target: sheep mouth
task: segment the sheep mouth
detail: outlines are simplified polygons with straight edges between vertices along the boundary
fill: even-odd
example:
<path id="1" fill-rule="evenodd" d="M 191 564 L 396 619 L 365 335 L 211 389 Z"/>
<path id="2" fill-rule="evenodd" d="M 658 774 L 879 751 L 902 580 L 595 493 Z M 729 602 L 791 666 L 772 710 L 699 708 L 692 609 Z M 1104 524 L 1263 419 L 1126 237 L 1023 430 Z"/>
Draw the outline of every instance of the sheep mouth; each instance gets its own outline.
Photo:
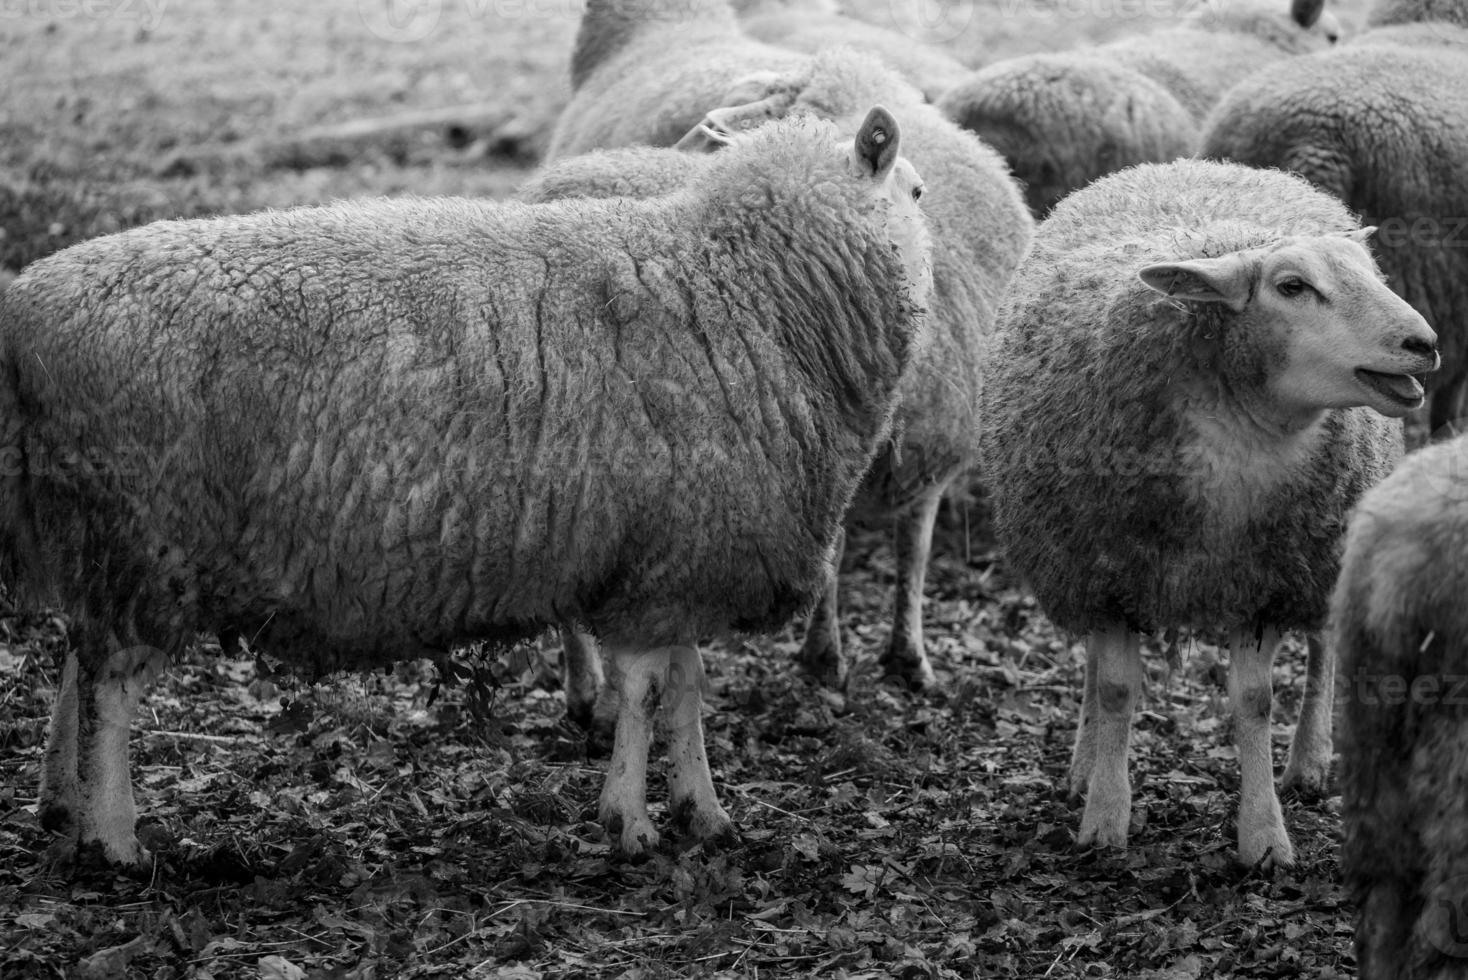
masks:
<path id="1" fill-rule="evenodd" d="M 1425 390 L 1421 381 L 1414 375 L 1380 372 L 1358 367 L 1355 372 L 1357 378 L 1374 391 L 1384 396 L 1393 403 L 1409 409 L 1415 409 L 1423 403 L 1425 396 Z"/>

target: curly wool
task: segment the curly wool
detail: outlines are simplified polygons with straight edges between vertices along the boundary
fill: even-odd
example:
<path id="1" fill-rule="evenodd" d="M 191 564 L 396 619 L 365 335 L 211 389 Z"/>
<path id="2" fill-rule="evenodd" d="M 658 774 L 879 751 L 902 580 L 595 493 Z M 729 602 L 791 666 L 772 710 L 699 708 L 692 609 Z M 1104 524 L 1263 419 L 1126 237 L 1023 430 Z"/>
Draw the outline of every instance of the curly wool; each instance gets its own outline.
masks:
<path id="1" fill-rule="evenodd" d="M 545 158 L 549 161 L 594 150 L 638 144 L 669 146 L 690 130 L 709 108 L 722 104 L 733 87 L 753 73 L 786 71 L 806 60 L 799 54 L 749 39 L 741 33 L 727 0 L 587 0 L 572 56 L 572 99 L 557 120 Z"/>
<path id="2" fill-rule="evenodd" d="M 1232 89 L 1208 120 L 1200 144 L 1203 157 L 1292 171 L 1342 199 L 1366 224 L 1379 226 L 1373 247 L 1394 291 L 1408 301 L 1438 333 L 1443 366 L 1427 380 L 1433 394 L 1432 429 L 1439 430 L 1461 410 L 1468 381 L 1468 26 L 1468 1 L 1387 5 L 1373 13 L 1373 23 L 1392 24 L 1365 33 L 1344 48 L 1282 63 Z M 1405 20 L 1414 9 L 1446 19 L 1417 23 Z"/>
<path id="3" fill-rule="evenodd" d="M 1092 49 L 1024 56 L 990 64 L 955 86 L 938 101 L 948 116 L 997 147 L 1011 162 L 1035 214 L 1044 215 L 1067 194 L 1101 176 L 1130 165 L 1171 160 L 1193 152 L 1203 118 L 1234 83 L 1283 58 L 1330 44 L 1339 30 L 1329 13 L 1306 29 L 1293 20 L 1284 0 L 1247 0 L 1214 8 L 1206 5 L 1179 27 L 1121 39 Z"/>
<path id="4" fill-rule="evenodd" d="M 901 265 L 830 126 L 798 122 L 770 129 L 713 162 L 693 187 L 657 201 L 570 202 L 534 207 L 449 199 L 368 201 L 198 221 L 165 222 L 80 244 L 33 265 L 0 297 L 0 456 L 12 462 L 0 500 L 0 552 L 13 567 L 5 579 L 77 618 L 83 658 L 102 656 L 107 634 L 173 651 L 197 630 L 239 631 L 282 658 L 325 671 L 429 654 L 474 639 L 509 641 L 571 619 L 614 641 L 660 646 L 731 627 L 757 629 L 783 622 L 815 598 L 848 501 L 889 425 L 893 400 L 920 329 Z"/>
<path id="5" fill-rule="evenodd" d="M 1332 600 L 1332 631 L 1348 693 L 1341 736 L 1345 877 L 1358 907 L 1357 954 L 1362 976 L 1414 979 L 1447 976 L 1460 960 L 1447 955 L 1463 942 L 1449 917 L 1439 914 L 1438 902 L 1458 908 L 1468 870 L 1468 845 L 1461 831 L 1468 819 L 1468 727 L 1464 724 L 1462 680 L 1468 676 L 1468 466 L 1468 436 L 1409 454 L 1396 471 L 1362 499 L 1351 520 L 1340 577 Z"/>
<path id="6" fill-rule="evenodd" d="M 1048 617 L 1077 633 L 1114 621 L 1139 631 L 1178 626 L 1231 630 L 1269 623 L 1285 629 L 1318 627 L 1324 616 L 1347 512 L 1363 490 L 1384 476 L 1401 452 L 1401 426 L 1365 408 L 1327 412 L 1319 439 L 1307 458 L 1280 458 L 1281 481 L 1258 489 L 1243 520 L 1222 513 L 1189 463 L 1196 438 L 1184 414 L 1204 406 L 1225 421 L 1237 414 L 1237 392 L 1257 389 L 1276 353 L 1230 327 L 1232 316 L 1215 305 L 1167 301 L 1138 280 L 1138 270 L 1150 264 L 1219 254 L 1274 242 L 1284 236 L 1349 230 L 1357 224 L 1342 204 L 1288 175 L 1214 163 L 1179 161 L 1124 170 L 1071 195 L 1044 221 L 1004 303 L 987 379 L 983 471 L 990 483 L 996 530 L 1012 568 L 1032 585 Z"/>

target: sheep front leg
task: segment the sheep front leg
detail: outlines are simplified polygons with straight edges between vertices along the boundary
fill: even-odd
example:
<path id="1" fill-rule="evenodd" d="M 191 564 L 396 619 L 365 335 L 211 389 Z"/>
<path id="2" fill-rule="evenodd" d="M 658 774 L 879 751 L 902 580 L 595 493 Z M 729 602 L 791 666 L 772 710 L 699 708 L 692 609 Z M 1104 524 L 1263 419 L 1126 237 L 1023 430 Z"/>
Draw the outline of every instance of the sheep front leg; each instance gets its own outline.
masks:
<path id="1" fill-rule="evenodd" d="M 1322 637 L 1313 632 L 1307 635 L 1307 663 L 1306 686 L 1282 781 L 1283 787 L 1314 795 L 1324 794 L 1328 783 L 1333 751 L 1332 740 L 1332 713 L 1336 668 L 1336 652 L 1326 647 Z"/>
<path id="2" fill-rule="evenodd" d="M 1083 763 L 1088 752 L 1092 757 L 1085 808 L 1077 841 L 1080 846 L 1125 846 L 1130 818 L 1131 796 L 1127 765 L 1132 716 L 1142 687 L 1142 667 L 1139 635 L 1132 633 L 1121 624 L 1112 624 L 1092 632 L 1087 636 L 1088 674 L 1095 673 L 1093 698 L 1095 711 L 1092 732 L 1095 747 L 1083 750 L 1078 736 L 1077 752 Z M 1082 728 L 1086 725 L 1083 706 Z M 1087 686 L 1093 684 L 1088 675 Z"/>
<path id="3" fill-rule="evenodd" d="M 132 791 L 128 753 L 130 726 L 141 697 L 167 664 L 166 654 L 152 647 L 138 646 L 112 652 L 95 671 L 82 667 L 77 672 L 76 694 L 77 716 L 76 734 L 77 832 L 80 846 L 98 845 L 106 861 L 125 866 L 140 866 L 149 856 L 136 838 L 136 807 Z"/>
<path id="4" fill-rule="evenodd" d="M 1230 637 L 1229 692 L 1233 715 L 1235 739 L 1240 766 L 1241 795 L 1238 823 L 1239 857 L 1248 865 L 1288 866 L 1294 863 L 1293 848 L 1284 826 L 1280 804 L 1275 790 L 1270 732 L 1272 697 L 1271 669 L 1274 653 L 1282 637 L 1278 630 L 1266 627 L 1256 636 L 1253 631 L 1238 631 Z"/>
<path id="5" fill-rule="evenodd" d="M 606 652 L 613 662 L 611 672 L 618 685 L 619 705 L 611 760 L 600 799 L 599 816 L 605 831 L 616 840 L 618 848 L 630 857 L 656 847 L 660 839 L 648 815 L 646 799 L 646 772 L 655 714 L 659 700 L 659 689 L 665 684 L 671 659 L 670 648 L 646 649 L 609 645 Z"/>
<path id="6" fill-rule="evenodd" d="M 669 742 L 671 811 L 675 824 L 686 828 L 693 837 L 700 840 L 709 840 L 732 835 L 732 821 L 718 800 L 707 761 L 702 725 L 703 693 L 707 685 L 699 652 L 694 646 L 679 646 L 672 649 L 667 682 L 663 690 L 662 709 Z"/>
<path id="7" fill-rule="evenodd" d="M 65 656 L 62 673 L 53 704 L 48 730 L 39 790 L 39 822 L 44 829 L 75 838 L 79 824 L 79 796 L 77 758 L 78 716 L 78 659 L 75 651 L 68 650 Z"/>
<path id="8" fill-rule="evenodd" d="M 806 635 L 797 659 L 801 668 L 826 686 L 839 690 L 845 687 L 849 673 L 849 666 L 842 655 L 838 609 L 840 564 L 844 551 L 845 535 L 843 530 L 838 532 L 826 586 L 808 620 Z"/>
<path id="9" fill-rule="evenodd" d="M 934 527 L 942 496 L 938 487 L 933 492 L 919 500 L 913 507 L 897 516 L 895 531 L 895 551 L 897 582 L 893 632 L 882 662 L 887 674 L 900 677 L 914 690 L 929 690 L 937 682 L 924 648 L 923 629 L 924 586 Z"/>

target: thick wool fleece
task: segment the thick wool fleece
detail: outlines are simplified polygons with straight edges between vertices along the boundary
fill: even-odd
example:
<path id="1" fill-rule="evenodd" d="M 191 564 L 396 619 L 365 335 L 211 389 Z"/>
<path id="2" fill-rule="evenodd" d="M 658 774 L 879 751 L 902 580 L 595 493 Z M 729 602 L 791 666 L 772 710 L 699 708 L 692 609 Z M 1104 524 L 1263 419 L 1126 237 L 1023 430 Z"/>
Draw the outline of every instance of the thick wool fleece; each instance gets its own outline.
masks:
<path id="1" fill-rule="evenodd" d="M 1464 409 L 1463 392 L 1468 383 L 1468 26 L 1468 1 L 1393 5 L 1372 17 L 1394 25 L 1366 32 L 1342 49 L 1282 63 L 1235 86 L 1208 120 L 1200 145 L 1203 157 L 1290 170 L 1340 198 L 1369 225 L 1379 226 L 1373 247 L 1393 289 L 1421 313 L 1439 335 L 1442 367 L 1427 379 L 1433 398 L 1431 428 L 1439 430 Z M 1413 6 L 1456 20 L 1414 23 L 1401 20 Z"/>
<path id="2" fill-rule="evenodd" d="M 1468 601 L 1468 436 L 1410 454 L 1393 474 L 1363 497 L 1352 518 L 1331 615 L 1335 646 L 1340 655 L 1346 698 L 1340 746 L 1343 764 L 1344 874 L 1358 906 L 1357 955 L 1361 976 L 1373 980 L 1420 980 L 1461 976 L 1464 947 L 1461 914 L 1468 891 L 1468 764 Z"/>
<path id="3" fill-rule="evenodd" d="M 706 111 L 721 104 L 736 83 L 756 72 L 790 70 L 806 60 L 801 55 L 749 39 L 741 33 L 726 0 L 587 0 L 572 59 L 573 97 L 558 120 L 545 158 L 550 161 L 596 149 L 641 144 L 670 146 L 694 126 Z"/>
<path id="4" fill-rule="evenodd" d="M 79 618 L 82 658 L 101 656 L 105 635 L 173 650 L 196 630 L 241 631 L 278 656 L 326 671 L 421 655 L 473 639 L 510 640 L 571 619 L 618 643 L 678 644 L 715 629 L 771 627 L 809 603 L 822 583 L 841 518 L 887 427 L 921 319 L 866 182 L 857 180 L 831 126 L 795 121 L 766 129 L 712 162 L 693 187 L 659 200 L 497 205 L 467 200 L 377 200 L 208 220 L 167 222 L 77 245 L 31 266 L 0 299 L 0 451 L 10 461 L 0 509 L 0 549 L 15 566 L 5 578 Z"/>
<path id="5" fill-rule="evenodd" d="M 1328 412 L 1319 444 L 1239 522 L 1221 517 L 1200 478 L 1187 467 L 1193 435 L 1184 413 L 1206 405 L 1226 419 L 1237 411 L 1234 393 L 1260 384 L 1274 353 L 1231 326 L 1231 314 L 1216 304 L 1173 303 L 1138 281 L 1138 270 L 1153 263 L 1216 255 L 1273 242 L 1289 234 L 1320 234 L 1357 227 L 1342 204 L 1286 174 L 1204 162 L 1180 161 L 1170 165 L 1143 165 L 1103 179 L 1064 200 L 1041 227 L 1004 303 L 986 389 L 983 473 L 990 482 L 996 529 L 1012 568 L 1030 583 L 1046 612 L 1059 626 L 1081 633 L 1117 620 L 1140 632 L 1173 625 L 1232 630 L 1268 623 L 1283 629 L 1320 627 L 1338 566 L 1339 541 L 1350 505 L 1387 472 L 1401 451 L 1401 425 L 1364 408 Z"/>
<path id="6" fill-rule="evenodd" d="M 1093 49 L 1025 56 L 991 64 L 955 86 L 938 102 L 945 113 L 1004 152 L 1024 186 L 1032 209 L 1041 216 L 1067 194 L 1100 176 L 1137 163 L 1167 161 L 1193 152 L 1203 118 L 1234 83 L 1287 56 L 1321 49 L 1335 42 L 1340 27 L 1329 13 L 1303 28 L 1284 0 L 1237 0 L 1217 9 L 1207 5 L 1178 27 L 1126 38 Z"/>

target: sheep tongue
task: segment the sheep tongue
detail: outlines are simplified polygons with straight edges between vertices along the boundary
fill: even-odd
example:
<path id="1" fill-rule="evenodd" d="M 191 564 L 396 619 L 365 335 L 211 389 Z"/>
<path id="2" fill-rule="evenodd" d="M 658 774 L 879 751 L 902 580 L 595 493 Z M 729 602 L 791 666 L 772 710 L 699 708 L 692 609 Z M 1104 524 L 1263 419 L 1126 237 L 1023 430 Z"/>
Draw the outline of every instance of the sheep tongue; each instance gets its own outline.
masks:
<path id="1" fill-rule="evenodd" d="M 1420 381 L 1412 375 L 1387 373 L 1361 369 L 1360 373 L 1371 386 L 1406 403 L 1416 402 L 1424 397 L 1425 391 Z"/>

